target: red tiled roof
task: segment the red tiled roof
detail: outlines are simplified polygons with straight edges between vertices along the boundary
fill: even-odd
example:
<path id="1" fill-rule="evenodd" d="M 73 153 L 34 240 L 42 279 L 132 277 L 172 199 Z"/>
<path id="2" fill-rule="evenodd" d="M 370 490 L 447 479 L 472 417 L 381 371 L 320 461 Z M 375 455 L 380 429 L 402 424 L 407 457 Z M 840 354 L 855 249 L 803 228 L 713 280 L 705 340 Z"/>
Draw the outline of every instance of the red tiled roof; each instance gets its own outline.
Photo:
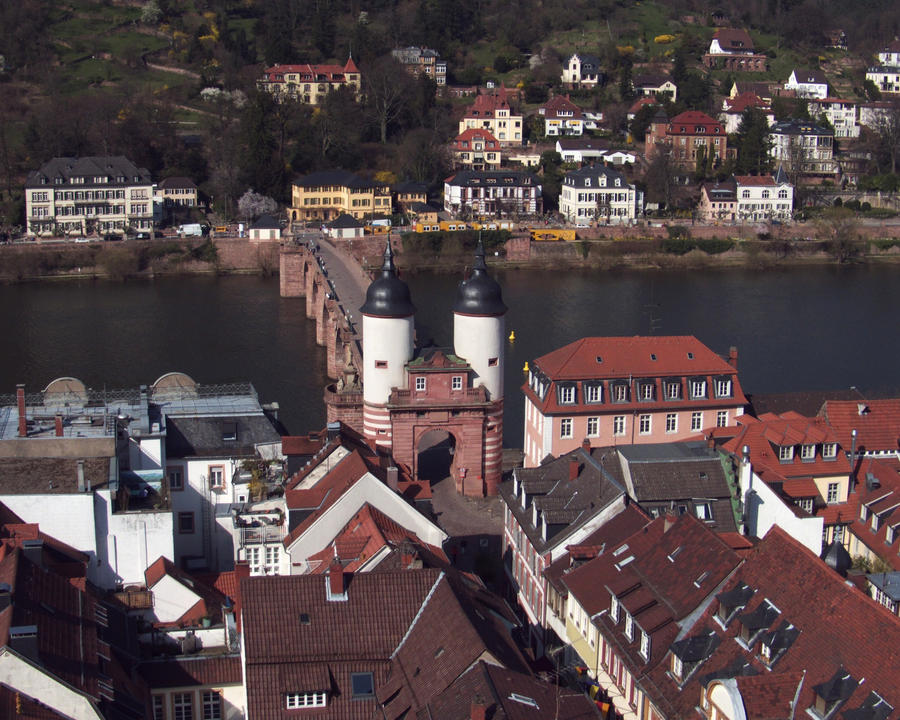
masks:
<path id="1" fill-rule="evenodd" d="M 323 75 L 326 82 L 339 82 L 344 80 L 347 73 L 359 73 L 358 69 L 351 58 L 344 66 L 333 64 L 295 64 L 275 65 L 265 69 L 264 73 L 267 81 L 272 82 L 282 82 L 277 77 L 288 73 L 301 75 L 301 79 L 308 78 L 313 80 Z"/>
<path id="2" fill-rule="evenodd" d="M 856 450 L 861 451 L 885 451 L 896 452 L 900 447 L 900 398 L 877 400 L 841 401 L 826 401 L 819 413 L 834 431 L 843 447 L 849 450 L 851 446 L 851 433 L 854 428 L 857 432 Z"/>
<path id="3" fill-rule="evenodd" d="M 900 507 L 894 507 L 900 500 L 900 473 L 894 463 L 890 463 L 879 459 L 865 459 L 860 462 L 856 475 L 857 480 L 854 492 L 850 494 L 851 501 L 842 522 L 850 522 L 850 530 L 858 539 L 876 555 L 882 558 L 895 570 L 900 570 L 900 526 Z M 893 543 L 886 543 L 888 527 L 895 527 Z M 872 516 L 876 512 L 879 516 L 879 526 L 877 531 L 872 529 Z M 868 508 L 867 517 L 863 520 L 860 515 L 863 504 Z"/>
<path id="4" fill-rule="evenodd" d="M 683 112 L 670 120 L 667 129 L 667 135 L 687 135 L 704 134 L 702 135 L 715 134 L 724 135 L 725 131 L 722 123 L 703 112 L 690 110 Z"/>
<path id="5" fill-rule="evenodd" d="M 900 716 L 900 619 L 847 583 L 816 556 L 775 525 L 722 587 L 727 592 L 742 582 L 755 591 L 742 612 L 753 612 L 767 599 L 779 611 L 769 628 L 774 629 L 787 622 L 800 631 L 794 640 L 768 669 L 758 656 L 758 643 L 750 652 L 733 640 L 742 624 L 733 618 L 724 631 L 712 617 L 719 609 L 716 601 L 690 626 L 682 629 L 683 637 L 698 637 L 712 632 L 722 640 L 680 689 L 668 673 L 669 662 L 656 666 L 646 687 L 654 687 L 649 698 L 665 717 L 691 717 L 704 684 L 717 677 L 730 677 L 726 669 L 746 662 L 756 680 L 739 682 L 749 693 L 743 697 L 754 714 L 766 698 L 786 698 L 786 687 L 805 674 L 797 697 L 795 716 L 799 717 L 814 704 L 815 687 L 827 682 L 843 667 L 859 684 L 848 700 L 840 706 L 839 714 L 860 707 L 870 692 L 876 692 L 894 709 L 887 717 L 894 720 Z M 790 716 L 788 705 L 778 717 Z"/>
<path id="6" fill-rule="evenodd" d="M 753 42 L 747 31 L 742 29 L 720 28 L 715 33 L 713 37 L 719 41 L 720 47 L 724 50 L 729 50 L 735 52 L 752 53 L 754 48 Z"/>
<path id="7" fill-rule="evenodd" d="M 775 187 L 775 182 L 774 177 L 769 175 L 759 176 L 751 176 L 746 175 L 742 176 L 736 176 L 736 180 L 739 187 L 742 186 L 770 187 Z"/>
<path id="8" fill-rule="evenodd" d="M 726 107 L 726 111 L 732 113 L 741 113 L 749 107 L 756 107 L 767 112 L 771 107 L 755 93 L 748 91 L 739 94 L 733 98 L 726 98 L 724 102 Z"/>
<path id="9" fill-rule="evenodd" d="M 177 619 L 163 625 L 199 625 L 203 618 L 208 617 L 216 621 L 221 620 L 221 611 L 226 599 L 221 592 L 201 581 L 199 577 L 179 568 L 166 558 L 161 556 L 145 570 L 145 580 L 148 590 L 152 590 L 164 577 L 171 577 L 197 595 L 200 598 Z"/>
<path id="10" fill-rule="evenodd" d="M 155 689 L 177 687 L 234 685 L 241 684 L 242 678 L 240 655 L 216 655 L 169 658 L 145 662 L 140 666 L 139 671 L 149 687 Z"/>
<path id="11" fill-rule="evenodd" d="M 646 105 L 660 105 L 660 102 L 655 97 L 647 96 L 642 96 L 634 102 L 627 112 L 630 114 L 635 114 Z"/>
<path id="12" fill-rule="evenodd" d="M 472 105 L 465 113 L 465 117 L 494 117 L 496 111 L 500 109 L 509 110 L 510 107 L 505 86 L 501 85 L 501 87 L 490 92 L 477 95 Z"/>
<path id="13" fill-rule="evenodd" d="M 541 107 L 542 115 L 547 118 L 553 118 L 560 117 L 560 113 L 567 113 L 561 117 L 569 117 L 575 119 L 581 118 L 584 115 L 582 109 L 574 103 L 566 95 L 554 95 Z"/>

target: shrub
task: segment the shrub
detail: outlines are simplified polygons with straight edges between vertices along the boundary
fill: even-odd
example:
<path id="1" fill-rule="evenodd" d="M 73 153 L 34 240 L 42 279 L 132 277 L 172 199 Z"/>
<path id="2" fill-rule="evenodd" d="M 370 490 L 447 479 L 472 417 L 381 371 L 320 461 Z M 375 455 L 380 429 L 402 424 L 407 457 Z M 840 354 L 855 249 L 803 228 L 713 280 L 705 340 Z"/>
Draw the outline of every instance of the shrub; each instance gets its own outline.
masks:
<path id="1" fill-rule="evenodd" d="M 710 255 L 720 254 L 729 250 L 734 246 L 734 242 L 729 239 L 715 238 L 695 240 L 695 246 L 706 253 Z"/>
<path id="2" fill-rule="evenodd" d="M 661 245 L 661 249 L 668 254 L 683 255 L 691 251 L 696 247 L 696 243 L 689 237 L 671 237 L 662 240 Z"/>
<path id="3" fill-rule="evenodd" d="M 218 263 L 218 248 L 211 239 L 207 238 L 203 243 L 193 248 L 190 252 L 192 258 L 199 261 L 211 263 Z"/>
<path id="4" fill-rule="evenodd" d="M 675 41 L 675 36 L 670 34 L 663 34 L 655 37 L 654 39 L 654 43 L 659 44 L 667 44 L 671 43 Z"/>
<path id="5" fill-rule="evenodd" d="M 671 239 L 680 238 L 691 238 L 690 230 L 687 226 L 681 225 L 668 225 L 667 228 L 668 237 Z"/>
<path id="6" fill-rule="evenodd" d="M 842 198 L 838 197 L 834 199 L 833 205 L 836 207 L 841 207 L 843 204 Z"/>

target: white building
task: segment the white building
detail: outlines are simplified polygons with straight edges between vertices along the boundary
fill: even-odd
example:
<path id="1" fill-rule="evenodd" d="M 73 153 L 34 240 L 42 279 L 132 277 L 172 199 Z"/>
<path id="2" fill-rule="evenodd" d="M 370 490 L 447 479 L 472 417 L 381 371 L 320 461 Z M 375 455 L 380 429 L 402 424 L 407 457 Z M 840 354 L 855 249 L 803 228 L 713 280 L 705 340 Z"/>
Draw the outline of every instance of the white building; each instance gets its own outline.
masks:
<path id="1" fill-rule="evenodd" d="M 448 213 L 457 214 L 468 212 L 478 215 L 505 215 L 516 214 L 523 215 L 540 214 L 543 210 L 541 187 L 536 177 L 531 173 L 511 170 L 505 171 L 459 171 L 445 180 L 444 189 L 444 208 Z"/>
<path id="2" fill-rule="evenodd" d="M 794 189 L 781 167 L 774 176 L 736 176 L 736 214 L 738 219 L 750 222 L 775 220 L 788 221 L 792 218 Z"/>
<path id="3" fill-rule="evenodd" d="M 567 174 L 563 181 L 559 203 L 560 211 L 570 223 L 588 223 L 593 221 L 617 224 L 632 222 L 643 210 L 643 193 L 633 185 L 629 185 L 623 174 L 604 165 L 591 165 Z"/>
<path id="4" fill-rule="evenodd" d="M 839 138 L 858 138 L 860 134 L 860 125 L 858 120 L 857 101 L 826 97 L 820 99 L 810 100 L 807 105 L 810 116 L 815 118 L 823 117 L 834 127 L 834 137 Z"/>
<path id="5" fill-rule="evenodd" d="M 149 231 L 153 230 L 153 212 L 154 190 L 149 171 L 135 166 L 128 158 L 120 156 L 98 157 L 55 158 L 29 174 L 25 186 L 26 212 L 26 231 L 29 236 L 125 234 L 126 230 Z"/>
<path id="6" fill-rule="evenodd" d="M 784 85 L 785 90 L 794 91 L 799 98 L 827 98 L 829 86 L 822 70 L 794 69 L 791 73 L 787 81 Z"/>
<path id="7" fill-rule="evenodd" d="M 895 40 L 878 53 L 878 65 L 867 68 L 866 79 L 871 80 L 882 93 L 900 93 L 900 40 Z"/>
<path id="8" fill-rule="evenodd" d="M 793 120 L 778 122 L 770 129 L 772 142 L 770 154 L 774 161 L 784 167 L 787 172 L 803 175 L 833 176 L 838 172 L 838 166 L 833 156 L 834 133 L 809 121 Z"/>
<path id="9" fill-rule="evenodd" d="M 594 88 L 602 81 L 603 75 L 600 69 L 600 61 L 598 57 L 582 53 L 577 53 L 572 55 L 563 67 L 561 78 L 563 85 L 573 88 Z"/>

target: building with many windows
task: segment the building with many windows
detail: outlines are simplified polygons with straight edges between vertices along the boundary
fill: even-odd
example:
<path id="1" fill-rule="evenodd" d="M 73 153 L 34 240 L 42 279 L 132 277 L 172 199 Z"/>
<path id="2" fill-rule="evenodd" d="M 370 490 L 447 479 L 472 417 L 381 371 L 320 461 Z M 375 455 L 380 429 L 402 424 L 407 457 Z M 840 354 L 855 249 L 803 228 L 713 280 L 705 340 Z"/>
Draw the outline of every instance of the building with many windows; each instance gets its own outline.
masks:
<path id="1" fill-rule="evenodd" d="M 407 70 L 416 75 L 424 75 L 430 78 L 439 86 L 446 86 L 447 65 L 445 61 L 440 60 L 440 54 L 433 49 L 413 46 L 392 50 L 392 56 L 405 66 Z"/>
<path id="2" fill-rule="evenodd" d="M 765 72 L 767 68 L 767 58 L 765 54 L 755 52 L 753 42 L 748 32 L 742 29 L 726 28 L 720 28 L 715 32 L 707 52 L 703 57 L 703 62 L 706 67 L 722 69 L 734 72 Z"/>
<path id="3" fill-rule="evenodd" d="M 691 438 L 709 428 L 731 426 L 743 412 L 746 401 L 737 377 L 737 350 L 732 348 L 726 361 L 692 336 L 636 337 L 587 337 L 569 344 L 533 361 L 523 390 L 525 394 L 524 467 L 536 467 L 549 455 L 557 457 L 579 446 L 586 440 L 594 447 L 639 443 L 659 443 Z"/>
<path id="4" fill-rule="evenodd" d="M 834 134 L 836 138 L 857 138 L 860 134 L 860 125 L 858 118 L 857 101 L 831 97 L 822 98 L 809 100 L 807 105 L 810 116 L 816 118 L 823 117 L 834 127 Z"/>
<path id="5" fill-rule="evenodd" d="M 453 215 L 470 214 L 484 216 L 532 215 L 541 213 L 543 209 L 541 186 L 536 176 L 528 172 L 512 170 L 487 171 L 481 172 L 465 170 L 455 173 L 446 179 L 444 185 L 444 209 Z"/>
<path id="6" fill-rule="evenodd" d="M 325 222 L 333 220 L 344 213 L 358 220 L 370 218 L 374 215 L 390 215 L 392 205 L 392 197 L 389 184 L 367 179 L 348 171 L 341 170 L 318 171 L 296 178 L 292 184 L 292 204 L 290 212 L 292 222 L 319 221 Z"/>
<path id="7" fill-rule="evenodd" d="M 343 87 L 349 87 L 358 96 L 361 91 L 361 73 L 351 57 L 344 66 L 333 64 L 321 64 L 275 65 L 265 69 L 263 77 L 257 83 L 259 89 L 272 94 L 278 101 L 293 100 L 312 105 L 318 105 L 328 93 Z"/>
<path id="8" fill-rule="evenodd" d="M 670 151 L 673 162 L 682 169 L 693 169 L 702 164 L 717 168 L 726 157 L 727 151 L 727 134 L 722 123 L 702 112 L 696 111 L 686 111 L 667 121 L 664 114 L 655 116 L 649 125 L 646 137 L 646 154 L 648 159 L 658 152 Z"/>
<path id="9" fill-rule="evenodd" d="M 473 103 L 466 111 L 459 123 L 459 134 L 468 129 L 477 128 L 487 129 L 500 142 L 501 146 L 520 145 L 523 140 L 523 116 L 512 111 L 505 85 L 478 95 Z"/>
<path id="10" fill-rule="evenodd" d="M 792 176 L 834 176 L 838 171 L 838 165 L 834 158 L 834 131 L 807 121 L 792 119 L 775 123 L 770 129 L 771 144 L 770 157 L 777 163 L 782 165 L 787 173 Z"/>
<path id="11" fill-rule="evenodd" d="M 470 128 L 458 135 L 453 141 L 451 147 L 457 165 L 477 171 L 496 170 L 500 168 L 502 157 L 500 143 L 486 128 Z"/>
<path id="12" fill-rule="evenodd" d="M 591 165 L 567 173 L 563 181 L 559 201 L 560 212 L 570 222 L 583 224 L 589 222 L 620 224 L 634 221 L 643 212 L 643 192 L 628 182 L 623 173 L 603 165 Z"/>
<path id="13" fill-rule="evenodd" d="M 594 88 L 604 81 L 605 75 L 600 68 L 600 59 L 593 55 L 582 53 L 577 53 L 572 55 L 564 65 L 561 76 L 561 81 L 564 86 L 574 89 L 585 88 Z"/>
<path id="14" fill-rule="evenodd" d="M 136 166 L 124 156 L 90 156 L 79 158 L 65 157 L 55 158 L 29 174 L 25 186 L 26 214 L 26 232 L 29 237 L 63 235 L 124 235 L 127 230 L 148 231 L 153 230 L 153 183 L 147 170 Z"/>
<path id="15" fill-rule="evenodd" d="M 878 65 L 867 68 L 866 79 L 872 81 L 881 93 L 895 94 L 900 93 L 900 40 L 896 39 L 878 53 Z"/>

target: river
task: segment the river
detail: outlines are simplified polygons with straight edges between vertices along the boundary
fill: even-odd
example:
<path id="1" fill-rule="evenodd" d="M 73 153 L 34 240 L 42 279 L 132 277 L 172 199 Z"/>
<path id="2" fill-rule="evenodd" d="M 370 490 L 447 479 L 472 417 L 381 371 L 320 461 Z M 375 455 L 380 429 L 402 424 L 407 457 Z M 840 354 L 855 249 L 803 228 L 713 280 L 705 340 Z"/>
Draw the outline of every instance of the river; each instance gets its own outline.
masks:
<path id="1" fill-rule="evenodd" d="M 509 309 L 506 329 L 515 331 L 515 342 L 507 344 L 505 446 L 521 447 L 523 410 L 520 390 L 523 363 L 586 335 L 680 334 L 692 334 L 721 354 L 734 344 L 739 350 L 739 374 L 746 393 L 858 388 L 864 393 L 895 387 L 900 344 L 893 314 L 900 308 L 900 288 L 895 267 L 817 267 L 776 270 L 721 270 L 650 272 L 592 272 L 517 270 L 497 273 Z M 315 344 L 315 324 L 305 318 L 305 299 L 280 299 L 277 278 L 239 277 L 186 277 L 126 282 L 69 282 L 0 286 L 0 330 L 5 341 L 0 356 L 0 393 L 12 393 L 20 381 L 33 393 L 58 376 L 76 376 L 95 389 L 131 387 L 151 383 L 166 371 L 179 370 L 206 384 L 249 379 L 264 402 L 278 401 L 283 421 L 291 432 L 304 432 L 324 425 L 322 389 L 326 382 L 324 350 Z M 452 343 L 452 307 L 458 275 L 407 275 L 416 311 L 418 339 L 448 346 Z"/>

